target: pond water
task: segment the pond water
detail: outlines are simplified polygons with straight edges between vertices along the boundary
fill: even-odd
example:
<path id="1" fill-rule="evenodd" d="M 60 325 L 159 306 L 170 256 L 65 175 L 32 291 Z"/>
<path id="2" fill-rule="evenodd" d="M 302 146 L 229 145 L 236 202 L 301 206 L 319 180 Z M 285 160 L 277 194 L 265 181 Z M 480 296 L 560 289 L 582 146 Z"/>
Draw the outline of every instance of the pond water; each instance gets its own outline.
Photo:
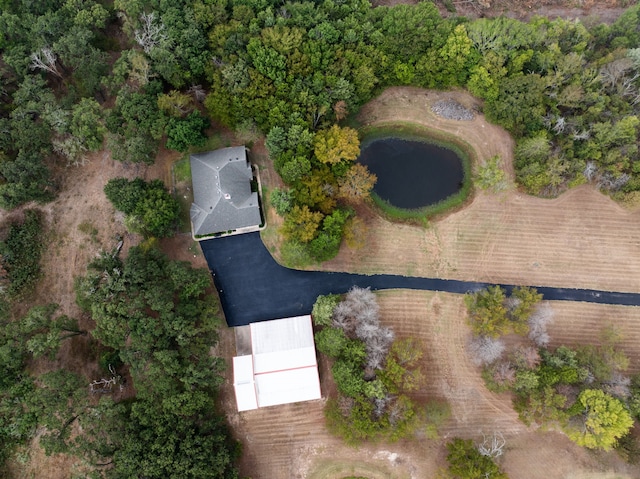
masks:
<path id="1" fill-rule="evenodd" d="M 387 138 L 372 141 L 364 147 L 358 161 L 367 166 L 371 172 L 377 175 L 377 182 L 373 190 L 380 198 L 399 208 L 414 209 L 437 203 L 456 193 L 461 189 L 464 179 L 462 160 L 453 150 L 426 143 L 396 138 Z"/>

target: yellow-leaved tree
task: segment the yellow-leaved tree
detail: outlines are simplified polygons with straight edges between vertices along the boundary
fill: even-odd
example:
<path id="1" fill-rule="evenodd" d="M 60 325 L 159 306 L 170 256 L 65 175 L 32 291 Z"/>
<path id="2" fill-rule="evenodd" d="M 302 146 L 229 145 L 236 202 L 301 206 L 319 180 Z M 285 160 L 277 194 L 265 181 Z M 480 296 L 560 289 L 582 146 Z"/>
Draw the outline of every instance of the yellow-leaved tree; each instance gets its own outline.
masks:
<path id="1" fill-rule="evenodd" d="M 333 125 L 332 127 L 326 130 L 321 130 L 316 133 L 314 137 L 314 152 L 317 159 L 322 163 L 332 165 L 344 160 L 349 161 L 355 160 L 360 155 L 360 143 L 357 131 L 348 127 L 343 128 L 337 125 Z"/>
<path id="2" fill-rule="evenodd" d="M 618 439 L 626 435 L 629 431 L 633 424 L 633 420 L 629 412 L 621 401 L 599 389 L 588 389 L 581 392 L 575 404 L 571 409 L 579 414 L 580 422 L 579 426 L 573 427 L 567 431 L 569 438 L 581 446 L 593 449 L 600 449 L 609 450 L 614 447 Z"/>

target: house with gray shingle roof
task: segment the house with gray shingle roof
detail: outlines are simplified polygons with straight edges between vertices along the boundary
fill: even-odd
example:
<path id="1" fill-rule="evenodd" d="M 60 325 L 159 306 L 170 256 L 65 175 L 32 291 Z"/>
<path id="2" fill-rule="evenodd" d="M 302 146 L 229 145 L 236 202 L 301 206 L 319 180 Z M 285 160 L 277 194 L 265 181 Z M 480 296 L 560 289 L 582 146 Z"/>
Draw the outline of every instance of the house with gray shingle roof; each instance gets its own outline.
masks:
<path id="1" fill-rule="evenodd" d="M 262 222 L 257 192 L 251 192 L 251 182 L 253 178 L 252 168 L 247 158 L 246 147 L 238 146 L 211 151 L 190 156 L 194 201 L 191 206 L 190 213 L 193 237 L 197 240 L 204 237 L 244 229 L 257 229 Z"/>

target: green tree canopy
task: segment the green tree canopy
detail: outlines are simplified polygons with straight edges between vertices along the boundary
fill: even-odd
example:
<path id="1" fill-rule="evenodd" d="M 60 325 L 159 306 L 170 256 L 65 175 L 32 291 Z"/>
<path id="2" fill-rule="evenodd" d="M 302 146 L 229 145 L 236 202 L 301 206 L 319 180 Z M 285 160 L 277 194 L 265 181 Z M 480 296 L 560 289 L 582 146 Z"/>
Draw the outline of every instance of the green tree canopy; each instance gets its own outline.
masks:
<path id="1" fill-rule="evenodd" d="M 506 299 L 505 291 L 498 286 L 491 286 L 486 289 L 473 294 L 469 294 L 465 296 L 465 302 L 469 311 L 469 318 L 472 329 L 475 334 L 493 337 L 497 337 L 507 332 L 508 328 L 507 309 L 504 303 Z"/>
<path id="2" fill-rule="evenodd" d="M 144 400 L 134 402 L 126 417 L 122 439 L 113 456 L 114 469 L 111 475 L 114 479 L 138 477 L 143 470 L 144 476 L 153 479 L 173 478 L 177 479 L 184 478 L 236 479 L 238 476 L 233 464 L 239 453 L 238 445 L 232 441 L 222 418 L 211 415 L 216 408 L 211 398 L 197 392 L 177 397 L 166 398 L 162 403 Z"/>
<path id="3" fill-rule="evenodd" d="M 449 464 L 449 471 L 454 479 L 508 479 L 508 476 L 500 470 L 499 466 L 490 457 L 482 455 L 476 448 L 471 440 L 465 440 L 457 438 L 447 444 L 448 453 L 447 458 Z"/>
<path id="4" fill-rule="evenodd" d="M 479 336 L 485 336 L 493 338 L 512 332 L 519 334 L 527 334 L 529 326 L 527 322 L 535 307 L 543 297 L 535 288 L 525 287 L 515 287 L 508 298 L 505 290 L 495 285 L 474 293 L 465 295 L 465 300 L 469 313 L 469 322 L 474 333 Z"/>
<path id="5" fill-rule="evenodd" d="M 333 312 L 335 308 L 340 301 L 340 295 L 332 294 L 321 295 L 317 298 L 312 310 L 312 316 L 315 326 L 331 326 Z"/>
<path id="6" fill-rule="evenodd" d="M 9 283 L 7 291 L 10 295 L 17 295 L 32 287 L 40 277 L 40 262 L 42 251 L 42 242 L 38 239 L 42 232 L 41 213 L 37 210 L 25 210 L 24 220 L 11 223 L 7 236 L 0 244 L 0 252 L 2 265 L 6 271 Z"/>
<path id="7" fill-rule="evenodd" d="M 580 393 L 575 405 L 571 407 L 571 412 L 576 413 L 575 421 L 577 425 L 568 427 L 568 436 L 579 445 L 592 449 L 601 449 L 608 450 L 612 449 L 620 438 L 628 433 L 633 424 L 633 420 L 628 410 L 621 401 L 598 389 L 586 389 Z"/>
<path id="8" fill-rule="evenodd" d="M 143 471 L 146 478 L 209 478 L 234 479 L 238 476 L 233 463 L 238 456 L 238 445 L 231 439 L 222 417 L 218 415 L 214 401 L 215 393 L 222 382 L 222 359 L 211 356 L 210 349 L 217 343 L 218 310 L 214 299 L 206 293 L 212 282 L 207 270 L 195 270 L 187 263 L 171 261 L 156 249 L 133 247 L 124 261 L 111 254 L 105 254 L 90 264 L 90 270 L 86 277 L 79 279 L 76 286 L 77 300 L 83 309 L 90 312 L 97 325 L 92 335 L 104 345 L 117 351 L 133 380 L 136 396 L 123 403 L 103 401 L 93 406 L 80 420 L 89 437 L 74 439 L 74 447 L 89 459 L 97 463 L 112 457 L 113 467 L 108 477 L 125 478 L 137 476 Z M 101 426 L 100 417 L 108 423 Z"/>
<path id="9" fill-rule="evenodd" d="M 183 152 L 188 150 L 192 146 L 203 146 L 206 140 L 204 131 L 209 125 L 209 120 L 198 112 L 194 111 L 185 118 L 171 118 L 168 123 L 167 128 L 167 148 Z"/>
<path id="10" fill-rule="evenodd" d="M 180 213 L 179 203 L 166 189 L 161 180 L 153 180 L 147 183 L 139 177 L 129 181 L 124 178 L 113 178 L 106 184 L 104 190 L 107 197 L 115 207 L 129 217 L 135 218 L 141 225 L 142 233 L 148 236 L 163 237 L 173 235 L 175 223 Z"/>

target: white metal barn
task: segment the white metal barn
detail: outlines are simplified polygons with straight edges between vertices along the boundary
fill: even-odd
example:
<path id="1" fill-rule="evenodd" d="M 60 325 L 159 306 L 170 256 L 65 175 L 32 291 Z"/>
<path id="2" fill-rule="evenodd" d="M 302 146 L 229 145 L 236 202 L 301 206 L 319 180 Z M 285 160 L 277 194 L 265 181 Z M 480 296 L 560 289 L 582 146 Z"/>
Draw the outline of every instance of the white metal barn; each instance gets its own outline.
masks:
<path id="1" fill-rule="evenodd" d="M 317 399 L 321 398 L 320 386 L 314 342 L 311 317 L 307 315 L 250 324 L 251 354 L 233 357 L 234 386 L 238 410 L 243 411 L 264 407 Z"/>

